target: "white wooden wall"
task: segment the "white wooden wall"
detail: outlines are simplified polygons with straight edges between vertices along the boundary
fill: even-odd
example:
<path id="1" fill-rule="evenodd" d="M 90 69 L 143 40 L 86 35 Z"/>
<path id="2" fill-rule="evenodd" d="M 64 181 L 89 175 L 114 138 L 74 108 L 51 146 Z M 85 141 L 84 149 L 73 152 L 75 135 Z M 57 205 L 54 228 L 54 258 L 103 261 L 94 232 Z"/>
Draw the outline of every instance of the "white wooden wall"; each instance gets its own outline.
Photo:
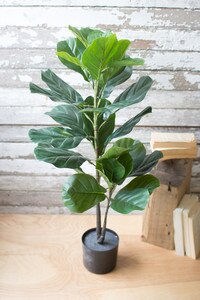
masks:
<path id="1" fill-rule="evenodd" d="M 129 115 L 135 114 L 139 109 L 148 105 L 153 105 L 153 114 L 143 119 L 133 133 L 133 137 L 138 138 L 148 146 L 151 130 L 164 131 L 193 132 L 200 144 L 200 95 L 199 91 L 200 83 L 200 0 L 194 0 L 95 0 L 51 0 L 0 0 L 0 141 L 0 168 L 1 172 L 0 181 L 0 210 L 7 212 L 56 212 L 63 213 L 62 203 L 60 199 L 61 186 L 70 172 L 35 160 L 33 156 L 34 145 L 29 141 L 27 133 L 30 128 L 39 128 L 53 123 L 51 119 L 43 114 L 53 103 L 44 97 L 30 94 L 28 87 L 29 82 L 41 83 L 40 76 L 40 69 L 50 68 L 85 95 L 89 92 L 81 77 L 66 70 L 56 57 L 55 50 L 57 41 L 66 38 L 69 34 L 66 28 L 69 24 L 74 26 L 81 27 L 87 26 L 113 30 L 121 37 L 132 39 L 132 55 L 145 58 L 145 66 L 136 69 L 132 76 L 132 80 L 144 74 L 149 74 L 154 80 L 154 86 L 145 101 L 133 109 L 123 112 L 117 121 L 117 125 L 123 123 Z M 193 164 L 192 185 L 192 192 L 200 193 L 200 160 L 196 159 Z M 88 148 L 86 142 L 81 148 L 82 152 L 87 152 Z M 119 94 L 119 89 L 113 96 Z"/>

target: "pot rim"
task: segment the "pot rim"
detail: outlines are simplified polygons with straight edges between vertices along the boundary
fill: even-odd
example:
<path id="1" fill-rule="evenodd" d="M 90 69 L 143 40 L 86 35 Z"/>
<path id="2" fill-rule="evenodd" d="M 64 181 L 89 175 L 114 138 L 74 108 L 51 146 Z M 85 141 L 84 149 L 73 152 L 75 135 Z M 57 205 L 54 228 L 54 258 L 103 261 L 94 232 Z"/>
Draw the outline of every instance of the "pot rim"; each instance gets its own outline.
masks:
<path id="1" fill-rule="evenodd" d="M 112 233 L 117 237 L 117 241 L 116 246 L 109 250 L 99 250 L 101 251 L 95 250 L 91 250 L 94 252 L 108 252 L 112 250 L 117 247 L 118 247 L 119 243 L 119 237 L 117 233 L 111 229 L 107 228 L 106 227 L 106 231 L 108 231 Z M 90 250 L 92 249 L 88 247 L 84 242 L 85 236 L 91 232 L 93 231 L 97 231 L 96 230 L 95 226 L 94 228 L 91 228 L 87 230 L 83 233 L 82 238 L 81 238 L 83 246 Z"/>

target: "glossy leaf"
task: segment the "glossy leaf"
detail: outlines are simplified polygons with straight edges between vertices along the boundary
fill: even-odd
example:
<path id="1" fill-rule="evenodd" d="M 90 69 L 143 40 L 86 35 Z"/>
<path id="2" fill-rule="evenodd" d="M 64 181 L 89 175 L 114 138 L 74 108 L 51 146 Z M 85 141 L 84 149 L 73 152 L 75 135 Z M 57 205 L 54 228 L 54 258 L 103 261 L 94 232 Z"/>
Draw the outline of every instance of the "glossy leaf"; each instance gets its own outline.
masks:
<path id="1" fill-rule="evenodd" d="M 62 198 L 64 203 L 72 213 L 73 212 L 81 213 L 91 208 L 105 199 L 105 194 L 106 190 L 96 181 L 96 179 L 91 176 L 87 174 L 76 174 L 69 177 L 68 178 L 63 187 L 63 189 Z"/>
<path id="2" fill-rule="evenodd" d="M 72 103 L 79 102 L 83 101 L 83 100 L 80 94 L 73 88 L 56 75 L 55 73 L 48 69 L 47 71 L 42 71 L 42 80 L 47 84 L 50 89 L 45 89 L 38 86 L 32 83 L 30 83 L 30 89 L 32 93 L 37 93 L 45 95 L 49 97 L 52 101 L 61 102 Z"/>
<path id="3" fill-rule="evenodd" d="M 111 183 L 114 183 L 121 184 L 127 176 L 131 171 L 133 166 L 132 165 L 132 159 L 127 149 L 121 147 L 113 146 L 102 155 L 97 161 L 97 163 L 96 168 L 102 172 L 108 178 Z"/>
<path id="4" fill-rule="evenodd" d="M 153 191 L 155 188 L 159 187 L 159 180 L 155 177 L 149 174 L 147 175 L 140 176 L 135 178 L 118 192 L 114 198 L 112 202 L 111 207 L 115 210 L 122 213 L 126 214 L 134 210 L 143 210 L 145 207 L 148 200 L 149 196 Z"/>
<path id="5" fill-rule="evenodd" d="M 71 151 L 58 148 L 54 148 L 53 146 L 46 144 L 40 144 L 35 148 L 34 152 L 37 159 L 45 162 L 50 163 L 59 168 L 67 168 L 76 169 L 80 167 L 86 160 L 82 155 L 76 152 Z"/>
<path id="6" fill-rule="evenodd" d="M 128 150 L 130 155 L 132 159 L 132 165 L 131 163 L 132 169 L 136 169 L 139 165 L 141 165 L 145 158 L 146 154 L 146 150 L 144 146 L 140 141 L 131 139 L 132 138 L 121 138 L 112 145 L 115 146 L 122 147 Z"/>
<path id="7" fill-rule="evenodd" d="M 106 108 L 100 108 L 96 111 L 102 112 L 103 111 L 104 113 L 104 117 L 107 118 L 111 113 L 115 113 L 119 110 L 142 101 L 145 97 L 153 82 L 151 78 L 148 76 L 142 76 L 137 82 L 133 84 L 129 87 L 121 94 L 115 99 L 114 103 L 105 107 Z"/>
<path id="8" fill-rule="evenodd" d="M 87 68 L 93 80 L 99 80 L 101 72 L 106 68 L 109 62 L 114 54 L 116 50 L 115 45 L 116 47 L 117 41 L 116 36 L 117 35 L 113 34 L 107 37 L 101 37 L 94 40 L 87 48 L 84 52 L 82 57 L 82 61 L 83 65 Z"/>
<path id="9" fill-rule="evenodd" d="M 88 28 L 89 27 L 78 29 L 74 27 L 70 26 L 69 25 L 69 29 L 85 47 L 85 48 L 89 46 L 89 44 L 90 44 L 97 38 L 111 34 L 110 32 L 102 32 L 101 30 Z"/>
<path id="10" fill-rule="evenodd" d="M 101 97 L 105 98 L 109 97 L 109 96 L 112 92 L 115 87 L 123 83 L 131 77 L 132 73 L 132 67 L 128 66 L 130 67 L 127 67 L 120 69 L 120 71 L 108 80 L 105 87 L 103 92 L 103 96 Z"/>
<path id="11" fill-rule="evenodd" d="M 127 214 L 135 210 L 143 210 L 146 206 L 147 202 L 149 198 L 149 193 L 147 189 L 143 188 L 136 188 L 136 189 L 129 191 L 125 191 L 125 190 L 120 193 L 120 192 L 116 195 L 111 204 L 111 208 L 116 211 L 123 214 Z"/>
<path id="12" fill-rule="evenodd" d="M 82 115 L 79 109 L 73 105 L 67 104 L 65 105 L 61 105 L 54 107 L 51 111 L 46 113 L 48 115 L 57 122 L 73 130 L 76 134 L 85 135 L 85 133 L 83 129 L 83 122 Z"/>
<path id="13" fill-rule="evenodd" d="M 67 58 L 66 56 L 64 57 L 58 56 L 61 62 L 70 69 L 81 74 L 87 82 L 88 80 L 89 82 L 88 74 L 82 68 L 79 63 L 82 56 L 82 54 L 85 49 L 82 44 L 78 39 L 68 38 L 70 39 L 68 39 L 64 41 L 60 41 L 57 45 L 57 51 L 58 53 L 63 52 L 67 54 Z M 69 58 L 70 60 L 70 61 L 68 60 Z"/>
<path id="14" fill-rule="evenodd" d="M 136 58 L 132 58 L 129 57 L 125 58 L 121 60 L 117 61 L 114 61 L 109 65 L 114 66 L 120 66 L 118 67 L 129 66 L 142 65 L 144 64 L 144 60 L 142 59 Z"/>
<path id="15" fill-rule="evenodd" d="M 84 136 L 79 135 L 75 135 L 69 130 L 62 127 L 46 127 L 48 128 L 37 129 L 39 130 L 31 129 L 29 132 L 29 136 L 32 142 L 39 143 L 46 143 L 51 145 L 57 148 L 69 149 L 74 148 L 79 144 L 84 137 Z"/>
<path id="16" fill-rule="evenodd" d="M 110 141 L 115 138 L 123 136 L 129 134 L 137 123 L 140 121 L 143 116 L 147 114 L 152 112 L 152 108 L 150 106 L 146 108 L 138 114 L 132 118 L 130 119 L 126 122 L 120 127 L 114 131 L 112 135 L 109 136 L 108 140 Z"/>
<path id="17" fill-rule="evenodd" d="M 71 103 L 82 102 L 83 100 L 83 99 L 79 93 L 73 88 L 68 84 L 65 82 L 60 78 L 53 72 L 49 69 L 46 71 L 42 71 L 42 79 L 48 86 L 51 90 L 61 95 L 67 101 L 65 102 Z"/>
<path id="18" fill-rule="evenodd" d="M 145 156 L 144 159 L 140 165 L 133 168 L 132 172 L 128 175 L 131 176 L 139 176 L 147 173 L 151 171 L 154 166 L 158 163 L 159 159 L 161 159 L 163 156 L 162 152 L 156 150 L 150 154 Z"/>

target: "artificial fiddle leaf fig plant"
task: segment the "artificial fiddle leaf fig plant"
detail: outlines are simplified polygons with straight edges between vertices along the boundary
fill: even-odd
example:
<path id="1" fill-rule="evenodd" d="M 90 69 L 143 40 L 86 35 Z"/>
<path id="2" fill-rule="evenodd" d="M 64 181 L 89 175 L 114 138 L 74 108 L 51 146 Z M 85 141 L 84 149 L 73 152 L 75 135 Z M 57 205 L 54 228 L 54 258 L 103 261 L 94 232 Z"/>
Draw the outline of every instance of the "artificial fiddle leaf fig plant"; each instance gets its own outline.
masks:
<path id="1" fill-rule="evenodd" d="M 143 59 L 130 57 L 127 52 L 131 42 L 126 39 L 118 40 L 115 34 L 109 31 L 105 32 L 96 29 L 86 28 L 79 29 L 69 26 L 69 28 L 76 37 L 71 37 L 64 41 L 59 42 L 57 46 L 57 55 L 60 60 L 67 68 L 79 73 L 93 90 L 93 94 L 85 99 L 72 87 L 50 70 L 42 71 L 42 79 L 49 88 L 42 88 L 30 82 L 30 92 L 46 95 L 54 102 L 62 102 L 46 114 L 59 124 L 59 126 L 48 127 L 37 130 L 33 129 L 29 131 L 30 140 L 38 144 L 34 152 L 37 159 L 50 163 L 59 168 L 69 168 L 74 170 L 74 175 L 68 177 L 64 184 L 62 197 L 65 205 L 71 212 L 82 213 L 96 205 L 96 235 L 94 243 L 101 246 L 105 244 L 107 217 L 109 208 L 121 213 L 126 214 L 136 210 L 143 210 L 153 190 L 159 186 L 159 180 L 148 173 L 157 163 L 162 156 L 162 152 L 156 151 L 147 155 L 144 145 L 139 140 L 123 137 L 130 133 L 143 116 L 152 112 L 151 106 L 146 108 L 116 129 L 115 122 L 117 115 L 122 113 L 123 109 L 142 101 L 145 97 L 152 84 L 152 79 L 148 76 L 143 76 L 129 86 L 112 102 L 108 99 L 114 88 L 128 80 L 132 73 L 132 66 L 144 65 Z M 95 160 L 72 150 L 78 146 L 83 140 L 87 140 L 92 145 L 95 155 Z M 91 164 L 95 172 L 95 177 L 85 173 L 81 167 L 84 162 Z M 100 204 L 104 199 L 107 203 L 103 223 L 101 219 L 101 211 Z M 127 185 L 120 187 L 128 177 L 133 177 Z M 114 192 L 119 185 L 118 192 Z"/>

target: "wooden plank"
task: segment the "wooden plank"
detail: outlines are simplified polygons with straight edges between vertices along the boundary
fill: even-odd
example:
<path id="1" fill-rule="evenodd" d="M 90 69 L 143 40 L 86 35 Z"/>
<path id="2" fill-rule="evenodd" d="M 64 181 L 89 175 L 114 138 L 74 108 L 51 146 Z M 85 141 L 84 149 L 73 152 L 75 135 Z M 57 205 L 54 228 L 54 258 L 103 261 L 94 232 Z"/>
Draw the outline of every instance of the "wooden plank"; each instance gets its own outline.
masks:
<path id="1" fill-rule="evenodd" d="M 34 149 L 37 144 L 31 143 L 31 141 L 28 143 L 19 143 L 15 142 L 15 143 L 8 141 L 10 142 L 1 142 L 0 145 L 0 159 L 4 158 L 7 159 L 16 159 L 14 158 L 20 159 L 18 158 L 32 159 L 33 157 L 33 153 Z M 81 144 L 74 150 L 81 153 L 85 156 L 88 157 L 88 156 L 92 157 L 93 160 L 94 158 L 94 152 L 90 144 L 90 143 L 85 140 L 81 142 Z M 144 144 L 148 152 L 150 152 L 150 147 L 149 142 Z M 133 134 L 128 136 L 131 137 L 135 139 L 135 135 Z M 200 152 L 200 144 L 199 146 L 199 154 Z"/>
<path id="2" fill-rule="evenodd" d="M 200 72 L 172 71 L 142 71 L 135 70 L 130 80 L 137 80 L 139 77 L 147 75 L 151 76 L 154 81 L 152 89 L 160 90 L 164 90 L 193 91 L 198 91 L 200 84 Z M 32 81 L 37 84 L 41 84 L 40 75 L 40 71 L 27 69 L 26 70 L 20 69 L 14 70 L 0 70 L 0 87 L 8 87 L 15 88 L 13 87 L 22 88 L 28 88 L 29 83 Z M 76 88 L 88 89 L 88 84 L 84 82 L 82 78 L 78 73 L 70 72 L 66 69 L 56 70 L 57 75 L 70 84 Z M 127 83 L 122 86 L 127 87 Z"/>
<path id="3" fill-rule="evenodd" d="M 183 132 L 194 133 L 198 143 L 200 144 L 200 133 L 199 128 L 185 127 L 175 127 L 171 128 L 165 127 L 156 127 L 152 126 L 148 127 L 136 126 L 132 132 L 128 136 L 132 137 L 132 138 L 141 140 L 144 143 L 149 143 L 150 141 L 151 132 L 155 131 L 168 132 Z M 9 126 L 0 126 L 0 142 L 10 142 L 8 143 L 17 142 L 23 143 L 26 142 L 30 142 L 30 141 L 28 137 L 28 132 L 33 126 L 17 126 L 15 125 L 11 126 L 7 125 Z M 35 130 L 36 129 L 42 128 L 44 126 L 40 126 L 34 125 Z"/>
<path id="4" fill-rule="evenodd" d="M 37 175 L 46 176 L 44 175 L 53 176 L 63 176 L 71 175 L 75 172 L 71 169 L 69 169 L 57 168 L 50 164 L 40 161 L 33 159 L 24 158 L 14 159 L 9 159 L 5 158 L 0 160 L 0 164 L 1 174 L 4 175 Z M 197 179 L 200 175 L 200 165 L 198 160 L 194 162 L 193 168 L 193 172 L 194 176 L 197 176 Z M 90 174 L 94 175 L 95 171 L 93 166 L 89 165 L 89 163 L 84 163 L 82 166 L 84 171 L 89 173 Z"/>
<path id="5" fill-rule="evenodd" d="M 188 10 L 161 9 L 151 8 L 152 9 L 144 8 L 120 8 L 116 7 L 112 8 L 105 8 L 97 7 L 91 8 L 85 7 L 84 9 L 79 7 L 6 7 L 2 7 L 0 13 L 0 27 L 8 26 L 41 26 L 45 24 L 52 27 L 59 26 L 67 26 L 68 24 L 72 24 L 77 27 L 101 27 L 113 29 L 117 26 L 123 26 L 124 28 L 158 27 L 162 27 L 169 28 L 174 27 L 199 29 L 199 18 L 200 12 L 197 10 L 186 11 Z"/>
<path id="6" fill-rule="evenodd" d="M 198 110 L 194 109 L 154 109 L 152 114 L 150 114 L 141 119 L 140 126 L 152 126 L 152 124 L 155 126 L 181 126 L 196 127 L 200 126 L 199 114 Z M 21 125 L 53 125 L 57 123 L 44 113 L 51 110 L 51 108 L 45 107 L 31 107 L 33 108 L 25 107 L 17 107 L 17 109 L 14 107 L 2 107 L 0 113 L 0 124 L 5 125 L 12 125 L 16 124 Z M 129 119 L 141 111 L 141 109 L 131 107 L 123 110 L 123 114 L 118 114 L 118 117 L 116 123 L 117 126 L 121 125 Z"/>
<path id="7" fill-rule="evenodd" d="M 148 300 L 189 299 L 198 299 L 200 295 L 199 289 L 200 265 L 200 260 L 193 261 L 185 257 L 179 258 L 172 252 L 142 242 L 139 237 L 141 230 L 142 216 L 110 216 L 108 225 L 120 235 L 120 243 L 118 261 L 115 271 L 107 275 L 99 277 L 97 287 L 97 276 L 90 273 L 83 267 L 82 260 L 81 237 L 84 231 L 94 226 L 95 222 L 95 216 L 58 216 L 32 215 L 28 216 L 11 214 L 9 215 L 1 215 L 1 260 L 3 279 L 1 283 L 1 298 L 21 300 L 45 298 L 50 300 L 57 299 L 81 299 L 85 300 L 98 299 L 119 299 L 119 295 L 125 299 L 136 299 L 145 300 L 148 293 Z"/>
<path id="8" fill-rule="evenodd" d="M 143 70 L 166 70 L 173 71 L 177 70 L 192 71 L 200 71 L 200 63 L 198 59 L 200 53 L 196 52 L 178 52 L 166 51 L 140 50 L 130 49 L 130 56 L 139 57 L 145 59 L 145 64 L 136 69 Z M 1 69 L 24 69 L 31 68 L 36 69 L 47 68 L 50 66 L 54 69 L 58 69 L 62 67 L 62 65 L 55 54 L 55 49 L 17 49 L 14 51 L 11 49 L 0 49 L 0 65 Z"/>
<path id="9" fill-rule="evenodd" d="M 200 37 L 200 32 L 197 30 L 167 29 L 164 28 L 160 29 L 149 28 L 139 29 L 125 29 L 119 26 L 115 28 L 115 32 L 119 38 L 129 38 L 132 42 L 131 47 L 135 49 L 148 50 L 169 50 L 171 51 L 176 50 L 183 51 L 199 51 L 199 46 L 197 42 Z M 13 27 L 8 26 L 0 28 L 0 48 L 10 49 L 31 49 L 35 48 L 40 49 L 55 49 L 58 40 L 64 40 L 72 35 L 65 27 L 48 27 L 44 26 L 38 27 Z"/>
<path id="10" fill-rule="evenodd" d="M 168 91 L 150 90 L 145 97 L 144 101 L 137 103 L 137 107 L 142 108 L 148 106 L 152 106 L 154 110 L 154 108 L 192 108 L 200 109 L 200 100 L 199 102 L 200 95 L 200 91 Z M 5 88 L 1 87 L 0 90 L 0 106 L 26 106 L 30 107 L 39 106 L 54 106 L 57 104 L 45 96 L 38 94 L 32 94 L 29 89 L 21 88 Z M 111 102 L 121 93 L 125 90 L 117 87 L 113 92 L 109 98 Z M 83 96 L 81 97 L 86 98 L 90 92 L 91 96 L 94 92 L 84 89 L 78 89 L 78 92 Z M 173 100 L 176 99 L 176 101 Z"/>
<path id="11" fill-rule="evenodd" d="M 175 0 L 177 1 L 169 0 L 132 0 L 123 0 L 123 2 L 119 0 L 110 0 L 109 2 L 105 0 L 96 0 L 95 2 L 91 0 L 85 0 L 84 2 L 81 0 L 33 0 L 29 1 L 11 0 L 0 0 L 0 6 L 20 6 L 24 7 L 33 6 L 47 6 L 45 7 L 52 6 L 65 6 L 72 7 L 76 6 L 87 7 L 117 7 L 115 6 L 122 7 L 146 7 L 169 8 L 183 8 L 196 9 L 200 8 L 199 0 Z"/>
<path id="12" fill-rule="evenodd" d="M 1 175 L 0 178 L 0 190 L 3 191 L 9 191 L 7 192 L 15 191 L 19 191 L 17 192 L 24 191 L 28 192 L 35 191 L 46 192 L 50 191 L 55 192 L 61 192 L 62 186 L 66 180 L 67 176 L 68 170 L 65 169 L 65 174 L 52 175 L 46 174 L 48 175 L 41 175 L 43 174 L 38 175 L 30 172 L 24 175 L 19 174 L 15 175 L 15 173 L 11 173 L 7 175 Z M 191 186 L 194 193 L 194 190 L 200 192 L 200 188 L 197 183 L 200 183 L 200 179 L 198 177 L 194 177 L 200 174 L 196 174 L 192 169 L 192 182 Z M 122 187 L 120 186 L 116 189 L 118 190 Z M 198 172 L 200 168 L 198 164 Z M 71 171 L 72 175 L 73 171 Z M 34 168 L 33 171 L 34 173 Z"/>

